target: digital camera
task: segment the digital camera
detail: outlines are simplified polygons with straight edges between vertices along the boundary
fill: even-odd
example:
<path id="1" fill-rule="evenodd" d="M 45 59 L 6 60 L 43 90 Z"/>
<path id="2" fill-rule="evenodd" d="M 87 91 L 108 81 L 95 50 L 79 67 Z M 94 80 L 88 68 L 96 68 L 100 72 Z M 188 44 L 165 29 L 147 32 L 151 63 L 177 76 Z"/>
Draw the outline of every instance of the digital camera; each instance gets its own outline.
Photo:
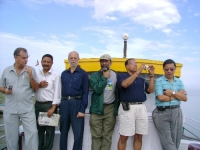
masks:
<path id="1" fill-rule="evenodd" d="M 147 70 L 149 70 L 149 68 L 150 70 L 149 65 L 145 65 L 144 69 Z"/>

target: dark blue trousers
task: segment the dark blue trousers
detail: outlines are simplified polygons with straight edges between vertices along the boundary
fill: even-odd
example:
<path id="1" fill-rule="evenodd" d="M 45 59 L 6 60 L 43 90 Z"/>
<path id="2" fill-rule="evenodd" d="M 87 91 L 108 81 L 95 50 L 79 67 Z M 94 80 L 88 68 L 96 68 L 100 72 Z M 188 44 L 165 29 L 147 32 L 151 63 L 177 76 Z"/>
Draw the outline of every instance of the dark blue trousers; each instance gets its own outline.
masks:
<path id="1" fill-rule="evenodd" d="M 76 100 L 72 99 L 70 100 L 62 100 L 60 106 L 60 130 L 61 134 L 60 139 L 60 150 L 67 150 L 67 142 L 69 129 L 71 123 L 73 133 L 74 135 L 74 139 L 73 150 L 82 150 L 83 135 L 84 129 L 84 118 L 77 118 L 77 115 L 79 111 L 81 103 L 81 100 Z"/>

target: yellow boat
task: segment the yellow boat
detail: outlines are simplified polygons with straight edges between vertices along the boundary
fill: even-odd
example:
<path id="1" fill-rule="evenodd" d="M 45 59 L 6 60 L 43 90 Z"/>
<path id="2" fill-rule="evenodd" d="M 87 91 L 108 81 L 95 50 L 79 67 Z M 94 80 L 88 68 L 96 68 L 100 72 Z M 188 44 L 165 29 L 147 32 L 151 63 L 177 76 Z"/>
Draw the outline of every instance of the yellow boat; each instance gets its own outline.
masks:
<path id="1" fill-rule="evenodd" d="M 90 73 L 95 72 L 100 70 L 100 67 L 99 58 L 81 58 L 79 62 L 80 67 L 86 71 L 86 72 Z M 138 63 L 138 67 L 142 64 L 153 65 L 155 68 L 155 75 L 162 75 L 164 74 L 163 69 L 163 65 L 162 67 L 163 61 L 159 61 L 146 59 L 137 59 L 136 57 L 136 62 Z M 128 58 L 112 58 L 112 62 L 111 69 L 117 72 L 126 72 L 126 69 L 124 63 L 127 59 Z M 179 63 L 176 63 L 177 67 L 176 68 L 175 76 L 178 77 L 182 76 L 181 75 L 181 69 L 183 65 Z M 66 70 L 68 67 L 69 69 L 69 63 L 67 59 L 65 60 L 64 61 Z M 143 72 L 141 72 L 145 74 L 148 73 L 147 71 L 143 70 Z"/>

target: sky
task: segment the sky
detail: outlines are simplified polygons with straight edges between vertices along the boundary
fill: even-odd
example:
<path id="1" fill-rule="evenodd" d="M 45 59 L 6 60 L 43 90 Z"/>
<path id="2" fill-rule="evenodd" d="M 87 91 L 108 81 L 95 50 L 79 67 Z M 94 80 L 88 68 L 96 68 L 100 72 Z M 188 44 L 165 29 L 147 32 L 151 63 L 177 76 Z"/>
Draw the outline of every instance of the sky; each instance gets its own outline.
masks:
<path id="1" fill-rule="evenodd" d="M 200 0 L 42 0 L 0 0 L 0 76 L 4 68 L 14 63 L 13 52 L 18 47 L 23 47 L 27 49 L 30 56 L 28 61 L 28 65 L 35 66 L 37 60 L 41 61 L 43 55 L 48 53 L 53 55 L 54 59 L 53 69 L 60 73 L 65 69 L 64 59 L 67 59 L 69 52 L 75 50 L 80 54 L 80 58 L 98 58 L 104 54 L 109 54 L 113 57 L 123 58 L 123 46 L 124 44 L 122 36 L 126 32 L 129 36 L 127 43 L 127 58 L 138 58 L 163 61 L 170 58 L 176 62 L 183 64 L 181 72 L 181 78 L 185 85 L 186 89 L 192 90 L 194 89 L 200 91 L 200 8 Z"/>

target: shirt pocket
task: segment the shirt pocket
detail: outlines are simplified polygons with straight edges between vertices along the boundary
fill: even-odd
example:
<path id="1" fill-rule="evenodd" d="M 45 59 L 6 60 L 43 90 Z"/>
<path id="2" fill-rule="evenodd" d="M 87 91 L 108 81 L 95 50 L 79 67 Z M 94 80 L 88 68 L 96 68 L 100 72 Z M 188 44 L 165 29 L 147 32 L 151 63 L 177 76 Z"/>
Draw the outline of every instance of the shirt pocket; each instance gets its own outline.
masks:
<path id="1" fill-rule="evenodd" d="M 47 85 L 46 89 L 51 91 L 51 89 L 52 91 L 54 87 L 53 84 L 55 82 L 47 80 L 48 84 L 48 87 Z"/>
<path id="2" fill-rule="evenodd" d="M 30 86 L 30 80 L 29 76 L 25 73 L 23 74 L 21 80 L 22 78 L 22 85 L 25 86 Z"/>

